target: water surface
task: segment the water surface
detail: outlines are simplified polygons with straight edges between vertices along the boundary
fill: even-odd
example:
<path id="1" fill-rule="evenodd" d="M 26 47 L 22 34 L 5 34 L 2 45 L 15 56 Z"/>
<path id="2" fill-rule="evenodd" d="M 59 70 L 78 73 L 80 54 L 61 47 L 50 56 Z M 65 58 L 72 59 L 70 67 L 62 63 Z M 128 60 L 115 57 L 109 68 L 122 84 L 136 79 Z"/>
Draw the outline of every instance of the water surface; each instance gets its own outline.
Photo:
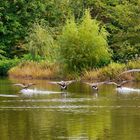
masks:
<path id="1" fill-rule="evenodd" d="M 55 85 L 49 84 L 49 81 L 42 80 L 34 81 L 20 81 L 1 78 L 0 83 L 0 140 L 140 140 L 140 83 L 132 83 L 126 84 L 124 88 L 118 90 L 113 86 L 109 85 L 105 86 L 101 86 L 98 92 L 93 91 L 89 86 L 79 82 L 71 84 L 66 92 L 61 92 L 59 86 Z M 33 82 L 37 84 L 31 88 L 27 90 L 21 90 L 20 87 L 13 86 L 13 84 L 19 82 Z"/>

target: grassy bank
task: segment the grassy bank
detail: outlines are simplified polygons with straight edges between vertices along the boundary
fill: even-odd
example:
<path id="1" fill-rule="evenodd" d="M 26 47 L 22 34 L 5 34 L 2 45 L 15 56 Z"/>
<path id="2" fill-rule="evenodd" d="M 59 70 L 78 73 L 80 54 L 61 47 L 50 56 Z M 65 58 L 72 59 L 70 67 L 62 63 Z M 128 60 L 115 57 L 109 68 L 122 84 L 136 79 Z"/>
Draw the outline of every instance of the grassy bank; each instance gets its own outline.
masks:
<path id="1" fill-rule="evenodd" d="M 10 77 L 20 78 L 35 79 L 74 79 L 78 77 L 78 74 L 76 73 L 68 73 L 64 72 L 62 67 L 57 64 L 48 64 L 45 62 L 24 62 L 23 64 L 23 62 L 21 63 L 15 67 L 11 68 L 8 73 Z M 80 79 L 90 81 L 96 81 L 115 80 L 132 80 L 132 79 L 136 80 L 140 80 L 140 73 L 129 73 L 119 76 L 122 72 L 129 69 L 140 68 L 140 60 L 134 60 L 136 61 L 131 61 L 126 64 L 112 63 L 111 63 L 107 66 L 98 69 L 94 69 L 89 71 L 85 71 L 80 74 Z"/>
<path id="2" fill-rule="evenodd" d="M 109 64 L 109 65 L 102 68 L 93 70 L 87 71 L 84 72 L 82 78 L 84 80 L 93 81 L 97 81 L 114 80 L 134 80 L 139 81 L 140 79 L 140 73 L 129 73 L 121 75 L 120 74 L 124 71 L 131 69 L 139 69 L 140 67 L 140 60 L 134 60 L 136 61 L 131 61 L 125 64 L 113 63 Z"/>
<path id="3" fill-rule="evenodd" d="M 124 64 L 113 63 L 109 64 L 109 65 L 102 68 L 92 70 L 83 72 L 82 80 L 83 78 L 83 80 L 96 81 L 102 81 L 114 79 L 117 79 L 119 74 L 125 70 L 126 69 L 126 65 Z"/>
<path id="4" fill-rule="evenodd" d="M 43 62 L 34 62 L 26 61 L 28 62 L 23 62 L 16 66 L 12 68 L 8 71 L 8 75 L 11 77 L 18 78 L 36 79 L 51 79 L 60 78 L 58 74 L 59 72 L 59 66 L 54 64 L 51 64 L 53 65 Z"/>

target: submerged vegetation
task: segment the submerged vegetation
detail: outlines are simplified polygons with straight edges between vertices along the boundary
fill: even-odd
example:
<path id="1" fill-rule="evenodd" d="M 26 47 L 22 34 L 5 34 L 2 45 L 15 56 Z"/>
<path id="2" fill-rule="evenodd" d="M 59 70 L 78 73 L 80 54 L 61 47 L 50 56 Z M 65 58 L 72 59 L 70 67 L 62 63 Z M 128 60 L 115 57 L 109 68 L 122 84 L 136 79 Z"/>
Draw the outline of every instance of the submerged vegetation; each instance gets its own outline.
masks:
<path id="1" fill-rule="evenodd" d="M 10 76 L 29 78 L 43 78 L 47 79 L 58 78 L 66 78 L 70 79 L 74 77 L 82 77 L 82 79 L 91 80 L 104 80 L 117 79 L 118 74 L 127 69 L 140 68 L 140 62 L 139 58 L 140 50 L 140 7 L 140 0 L 131 1 L 127 0 L 122 1 L 118 0 L 113 1 L 107 0 L 87 0 L 89 1 L 79 0 L 75 1 L 71 0 L 67 1 L 67 0 L 56 1 L 52 0 L 40 0 L 28 2 L 24 0 L 20 1 L 12 1 L 6 0 L 0 3 L 0 32 L 1 36 L 0 41 L 0 75 L 7 75 L 7 71 Z M 132 75 L 128 74 L 120 78 L 132 79 Z M 139 75 L 134 78 L 138 80 Z"/>

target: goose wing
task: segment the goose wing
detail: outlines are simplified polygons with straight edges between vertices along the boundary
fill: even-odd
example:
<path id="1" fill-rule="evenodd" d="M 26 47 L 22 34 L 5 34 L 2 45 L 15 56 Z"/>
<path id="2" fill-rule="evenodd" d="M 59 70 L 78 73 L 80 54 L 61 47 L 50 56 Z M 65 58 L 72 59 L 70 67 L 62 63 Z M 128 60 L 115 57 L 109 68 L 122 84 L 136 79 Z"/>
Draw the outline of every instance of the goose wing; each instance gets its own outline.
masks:
<path id="1" fill-rule="evenodd" d="M 63 81 L 55 83 L 61 86 L 63 86 L 67 84 Z"/>
<path id="2" fill-rule="evenodd" d="M 18 86 L 19 86 L 23 88 L 33 86 L 31 85 L 36 85 L 34 83 L 24 84 L 18 83 L 13 85 Z"/>
<path id="3" fill-rule="evenodd" d="M 120 84 L 121 86 L 127 83 L 133 81 L 131 80 L 125 80 L 127 81 L 122 81 Z"/>
<path id="4" fill-rule="evenodd" d="M 114 82 L 106 82 L 106 84 L 113 85 L 119 86 L 118 85 L 118 84 Z"/>
<path id="5" fill-rule="evenodd" d="M 26 85 L 29 87 L 35 85 L 35 83 L 30 83 Z"/>
<path id="6" fill-rule="evenodd" d="M 120 75 L 133 72 L 140 72 L 140 69 L 130 69 L 132 70 L 128 70 L 121 73 Z"/>
<path id="7" fill-rule="evenodd" d="M 84 82 L 84 83 L 89 85 L 92 86 L 99 86 L 106 83 L 108 82 L 100 82 L 94 83 Z"/>
<path id="8" fill-rule="evenodd" d="M 84 82 L 86 84 L 92 86 L 93 84 L 94 83 Z"/>
<path id="9" fill-rule="evenodd" d="M 48 82 L 51 84 L 57 84 L 61 82 L 57 82 L 53 81 L 54 82 Z"/>
<path id="10" fill-rule="evenodd" d="M 102 81 L 104 82 L 93 83 L 93 85 L 97 85 L 98 86 L 108 83 L 108 81 Z"/>
<path id="11" fill-rule="evenodd" d="M 61 82 L 50 82 L 48 83 L 60 85 L 61 86 L 65 85 L 67 84 L 63 81 L 59 81 Z"/>
<path id="12" fill-rule="evenodd" d="M 18 86 L 19 86 L 23 88 L 26 86 L 23 84 L 18 83 L 13 85 Z"/>
<path id="13" fill-rule="evenodd" d="M 68 85 L 76 81 L 77 80 L 73 80 L 69 81 L 65 81 L 65 84 Z"/>

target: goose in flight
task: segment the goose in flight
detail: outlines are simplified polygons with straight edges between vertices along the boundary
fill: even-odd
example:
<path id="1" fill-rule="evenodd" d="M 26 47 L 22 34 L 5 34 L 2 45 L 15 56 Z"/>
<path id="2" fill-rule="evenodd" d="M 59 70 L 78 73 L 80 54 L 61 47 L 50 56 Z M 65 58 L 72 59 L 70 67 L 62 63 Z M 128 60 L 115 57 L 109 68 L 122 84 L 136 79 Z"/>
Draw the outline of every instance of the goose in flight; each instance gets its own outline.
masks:
<path id="1" fill-rule="evenodd" d="M 69 85 L 77 80 L 72 80 L 70 81 L 66 81 L 54 82 L 50 82 L 50 83 L 59 85 L 61 88 L 61 90 L 66 90 L 68 86 Z"/>
<path id="2" fill-rule="evenodd" d="M 140 72 L 140 69 L 130 69 L 132 70 L 128 70 L 121 73 L 120 75 L 133 72 Z"/>
<path id="3" fill-rule="evenodd" d="M 108 82 L 105 84 L 110 84 L 114 85 L 118 88 L 120 88 L 125 84 L 133 80 L 126 80 L 128 81 L 123 81 L 120 83 L 119 84 L 115 82 Z"/>
<path id="4" fill-rule="evenodd" d="M 33 83 L 24 84 L 26 83 L 20 84 L 19 82 L 18 84 L 14 84 L 15 86 L 19 86 L 24 89 L 26 89 L 32 86 L 32 85 L 36 85 Z"/>
<path id="5" fill-rule="evenodd" d="M 93 83 L 83 82 L 86 84 L 91 86 L 92 88 L 93 89 L 98 91 L 98 87 L 103 84 L 108 83 L 106 81 L 104 82 Z"/>

